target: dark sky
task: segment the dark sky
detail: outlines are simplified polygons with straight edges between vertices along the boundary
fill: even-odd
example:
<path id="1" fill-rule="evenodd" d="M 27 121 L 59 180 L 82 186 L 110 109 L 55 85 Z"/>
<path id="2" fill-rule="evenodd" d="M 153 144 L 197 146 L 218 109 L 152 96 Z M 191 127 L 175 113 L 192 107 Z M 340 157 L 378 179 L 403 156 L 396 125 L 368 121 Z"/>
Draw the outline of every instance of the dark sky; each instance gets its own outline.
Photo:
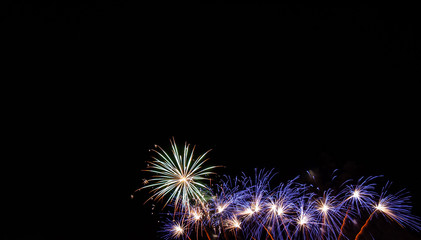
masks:
<path id="1" fill-rule="evenodd" d="M 226 166 L 221 172 L 238 175 L 242 172 L 252 172 L 254 168 L 274 168 L 279 172 L 278 181 L 285 181 L 310 169 L 327 172 L 337 167 L 351 176 L 383 174 L 399 187 L 406 187 L 414 197 L 414 212 L 421 216 L 421 193 L 418 186 L 418 162 L 420 158 L 419 77 L 413 75 L 419 55 L 419 16 L 411 6 L 379 6 L 359 5 L 344 7 L 305 5 L 251 5 L 143 6 L 124 2 L 103 1 L 93 4 L 59 5 L 55 3 L 34 4 L 26 3 L 5 5 L 2 9 L 2 30 L 6 39 L 6 69 L 10 69 L 15 79 L 38 80 L 12 84 L 6 101 L 8 128 L 11 132 L 7 146 L 13 152 L 7 156 L 3 169 L 8 224 L 1 234 L 6 239 L 72 239 L 76 237 L 114 237 L 120 239 L 154 239 L 157 225 L 148 205 L 142 207 L 143 192 L 131 201 L 130 194 L 141 185 L 142 170 L 151 155 L 148 151 L 155 143 L 167 148 L 172 135 L 180 143 L 186 141 L 197 146 L 198 152 L 213 149 L 209 154 L 212 163 Z"/>

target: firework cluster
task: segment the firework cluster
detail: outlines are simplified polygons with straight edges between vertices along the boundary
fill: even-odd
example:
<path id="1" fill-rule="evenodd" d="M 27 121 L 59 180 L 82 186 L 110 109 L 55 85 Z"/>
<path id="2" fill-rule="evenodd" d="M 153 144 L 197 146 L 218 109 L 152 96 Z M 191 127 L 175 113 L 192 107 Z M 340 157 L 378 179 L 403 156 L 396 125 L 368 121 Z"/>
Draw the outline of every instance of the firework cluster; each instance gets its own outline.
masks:
<path id="1" fill-rule="evenodd" d="M 300 183 L 298 177 L 284 183 L 273 185 L 272 178 L 277 174 L 272 170 L 255 170 L 254 176 L 248 176 L 244 174 L 240 177 L 223 176 L 218 183 L 206 185 L 212 167 L 203 168 L 204 154 L 195 159 L 193 155 L 193 151 L 189 152 L 189 145 L 185 145 L 182 155 L 178 151 L 175 142 L 171 142 L 172 148 L 172 154 L 167 154 L 161 147 L 159 152 L 154 150 L 158 155 L 150 164 L 147 170 L 154 174 L 141 189 L 150 188 L 152 195 L 150 199 L 159 200 L 166 197 L 165 205 L 168 211 L 162 215 L 167 219 L 162 222 L 162 236 L 166 239 L 287 239 L 357 239 L 364 234 L 365 229 L 370 222 L 379 217 L 385 217 L 388 221 L 396 223 L 402 227 L 417 231 L 421 230 L 420 218 L 411 214 L 410 196 L 403 190 L 393 194 L 389 194 L 390 182 L 386 184 L 380 191 L 376 191 L 376 181 L 378 177 L 363 177 L 355 181 L 347 180 L 337 188 L 332 188 L 322 191 L 309 183 Z M 351 236 L 344 229 L 351 224 L 359 226 L 359 232 Z"/>

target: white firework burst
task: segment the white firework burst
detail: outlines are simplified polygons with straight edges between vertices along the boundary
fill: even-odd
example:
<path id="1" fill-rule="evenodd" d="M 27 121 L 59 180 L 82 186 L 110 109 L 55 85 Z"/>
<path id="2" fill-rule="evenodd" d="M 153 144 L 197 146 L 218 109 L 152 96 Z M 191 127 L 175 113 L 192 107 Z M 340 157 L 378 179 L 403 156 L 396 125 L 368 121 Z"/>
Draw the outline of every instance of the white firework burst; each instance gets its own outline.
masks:
<path id="1" fill-rule="evenodd" d="M 182 154 L 180 154 L 174 139 L 171 141 L 170 139 L 172 155 L 169 154 L 159 146 L 155 145 L 160 151 L 152 149 L 153 152 L 157 153 L 158 157 L 151 157 L 155 160 L 148 162 L 148 169 L 144 170 L 154 174 L 148 181 L 146 185 L 139 189 L 148 188 L 152 188 L 151 192 L 154 194 L 146 201 L 151 199 L 160 200 L 167 196 L 168 196 L 164 206 L 171 202 L 175 205 L 176 210 L 178 206 L 190 208 L 190 201 L 194 200 L 200 203 L 206 202 L 204 192 L 209 188 L 200 181 L 208 180 L 207 175 L 214 173 L 210 171 L 216 166 L 203 167 L 203 164 L 209 159 L 204 159 L 209 150 L 195 159 L 193 155 L 195 147 L 190 151 L 190 144 L 185 143 Z"/>

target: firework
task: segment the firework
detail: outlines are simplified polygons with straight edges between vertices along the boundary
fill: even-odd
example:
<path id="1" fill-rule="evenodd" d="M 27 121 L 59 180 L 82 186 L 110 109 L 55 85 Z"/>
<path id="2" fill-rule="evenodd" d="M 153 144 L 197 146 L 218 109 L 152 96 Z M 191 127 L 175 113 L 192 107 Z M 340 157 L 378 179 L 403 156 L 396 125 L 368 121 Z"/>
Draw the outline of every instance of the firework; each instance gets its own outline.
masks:
<path id="1" fill-rule="evenodd" d="M 144 170 L 156 174 L 148 180 L 146 185 L 139 189 L 151 188 L 152 195 L 147 201 L 154 198 L 159 201 L 167 195 L 167 200 L 164 206 L 173 201 L 176 208 L 180 206 L 189 208 L 191 199 L 192 200 L 202 203 L 207 200 L 205 200 L 204 192 L 208 190 L 208 186 L 201 182 L 201 181 L 209 179 L 205 176 L 212 174 L 211 170 L 216 167 L 212 166 L 208 167 L 203 167 L 203 164 L 208 160 L 204 158 L 209 151 L 208 151 L 196 158 L 193 156 L 195 147 L 190 151 L 190 145 L 185 143 L 182 154 L 180 154 L 174 139 L 170 140 L 172 151 L 172 155 L 169 154 L 159 146 L 154 146 L 160 150 L 151 149 L 159 156 L 153 157 L 154 161 L 148 162 L 148 169 Z"/>
<path id="2" fill-rule="evenodd" d="M 376 217 L 384 217 L 391 223 L 396 223 L 402 227 L 417 231 L 421 230 L 421 219 L 411 214 L 411 206 L 409 194 L 403 190 L 393 194 L 388 194 L 389 182 L 378 194 L 376 181 L 380 176 L 362 177 L 356 181 L 346 180 L 338 189 L 318 187 L 314 172 L 306 171 L 310 177 L 311 183 L 301 183 L 299 177 L 277 185 L 272 189 L 271 182 L 276 173 L 272 170 L 256 170 L 253 178 L 243 173 L 240 177 L 232 177 L 225 175 L 211 188 L 203 182 L 215 167 L 203 167 L 205 153 L 196 158 L 193 157 L 194 147 L 190 152 L 188 143 L 180 154 L 174 141 L 171 141 L 172 155 L 168 154 L 162 148 L 157 147 L 159 151 L 153 150 L 157 155 L 149 164 L 148 171 L 154 174 L 151 178 L 143 181 L 145 185 L 141 189 L 150 188 L 152 195 L 148 200 L 153 198 L 157 200 L 167 198 L 164 205 L 175 210 L 167 212 L 163 224 L 163 239 L 205 239 L 209 240 L 214 239 L 268 239 L 272 240 L 317 239 L 328 240 L 335 239 L 350 239 L 350 235 L 356 234 L 346 230 L 345 226 L 362 222 L 363 217 L 368 216 L 354 239 L 357 239 L 366 232 L 367 225 Z M 337 177 L 333 176 L 332 181 Z"/>
<path id="3" fill-rule="evenodd" d="M 337 196 L 333 194 L 333 189 L 329 189 L 323 193 L 323 196 L 319 197 L 316 201 L 316 213 L 318 216 L 318 221 L 321 222 L 321 235 L 326 239 L 337 239 L 341 224 L 342 220 L 345 216 L 345 212 L 343 208 L 343 204 L 340 203 Z"/>
<path id="4" fill-rule="evenodd" d="M 162 234 L 162 238 L 169 240 L 170 239 L 191 239 L 188 237 L 190 233 L 188 229 L 182 220 L 165 220 L 162 225 L 163 229 L 161 232 Z"/>
<path id="5" fill-rule="evenodd" d="M 369 210 L 371 206 L 374 202 L 375 197 L 379 195 L 375 190 L 376 183 L 372 181 L 381 176 L 371 176 L 366 178 L 362 177 L 357 181 L 357 184 L 353 184 L 347 185 L 345 189 L 343 194 L 348 197 L 343 201 L 350 207 L 356 210 L 356 211 L 359 216 L 362 210 Z"/>
<path id="6" fill-rule="evenodd" d="M 295 227 L 295 230 L 293 234 L 294 237 L 300 239 L 313 239 L 317 236 L 319 236 L 322 234 L 320 232 L 321 224 L 318 220 L 317 216 L 316 201 L 314 201 L 314 197 L 315 197 L 314 193 L 310 192 L 304 191 L 300 197 L 294 202 L 295 208 L 295 216 L 293 219 Z"/>
<path id="7" fill-rule="evenodd" d="M 403 228 L 408 227 L 416 231 L 421 231 L 421 219 L 418 217 L 411 214 L 410 196 L 408 194 L 404 189 L 399 191 L 395 194 L 389 194 L 388 190 L 391 184 L 389 181 L 383 188 L 379 198 L 378 202 L 372 205 L 372 211 L 370 215 L 363 226 L 362 226 L 355 239 L 357 239 L 360 237 L 367 225 L 376 213 L 379 213 L 385 217 L 386 219 L 396 223 Z"/>
<path id="8" fill-rule="evenodd" d="M 287 182 L 286 184 L 282 183 L 274 189 L 273 193 L 268 196 L 269 200 L 267 204 L 266 211 L 263 224 L 267 226 L 270 229 L 273 236 L 283 239 L 285 235 L 288 239 L 292 239 L 289 232 L 289 224 L 293 222 L 291 222 L 295 207 L 294 200 L 297 199 L 300 194 L 297 188 L 294 187 L 296 178 Z"/>
<path id="9" fill-rule="evenodd" d="M 420 218 L 411 214 L 411 205 L 409 193 L 403 189 L 395 194 L 388 194 L 388 189 L 391 183 L 387 183 L 383 189 L 377 204 L 374 206 L 375 210 L 379 212 L 384 216 L 393 221 L 397 223 L 402 227 L 408 227 L 413 229 L 417 231 L 421 230 Z"/>
<path id="10" fill-rule="evenodd" d="M 375 189 L 376 183 L 372 181 L 381 176 L 370 176 L 366 178 L 362 177 L 358 180 L 356 184 L 352 184 L 346 185 L 343 191 L 339 195 L 343 197 L 344 199 L 340 204 L 344 206 L 347 209 L 341 225 L 338 240 L 343 236 L 343 229 L 349 218 L 350 219 L 354 219 L 361 216 L 361 211 L 369 211 L 373 203 L 374 205 L 374 198 L 378 195 Z"/>

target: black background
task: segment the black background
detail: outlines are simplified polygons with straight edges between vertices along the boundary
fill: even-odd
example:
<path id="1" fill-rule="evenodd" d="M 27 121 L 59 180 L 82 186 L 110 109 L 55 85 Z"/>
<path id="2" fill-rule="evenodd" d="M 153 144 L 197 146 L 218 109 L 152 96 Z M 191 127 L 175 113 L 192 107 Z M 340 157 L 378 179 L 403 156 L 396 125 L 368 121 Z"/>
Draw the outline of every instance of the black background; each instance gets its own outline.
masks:
<path id="1" fill-rule="evenodd" d="M 150 204 L 142 205 L 146 192 L 136 193 L 133 200 L 130 196 L 146 175 L 141 172 L 152 155 L 148 150 L 156 144 L 168 149 L 171 136 L 181 145 L 185 141 L 197 145 L 197 153 L 212 149 L 209 155 L 213 164 L 226 166 L 219 173 L 239 175 L 242 171 L 250 173 L 256 168 L 275 168 L 279 173 L 277 181 L 285 181 L 310 169 L 327 172 L 337 168 L 352 177 L 382 174 L 399 188 L 405 187 L 413 194 L 414 214 L 421 215 L 418 164 L 420 157 L 419 78 L 415 68 L 418 64 L 419 48 L 419 18 L 413 6 L 380 6 L 360 5 L 341 7 L 309 5 L 203 5 L 145 6 L 124 2 L 102 1 L 98 3 L 62 5 L 51 2 L 10 4 L 2 3 L 2 27 L 7 74 L 10 85 L 5 87 L 4 109 L 6 144 L 2 171 L 5 201 L 4 229 L 1 234 L 4 239 L 60 239 L 112 237 L 122 239 L 155 239 L 157 228 L 156 215 L 151 215 Z"/>

